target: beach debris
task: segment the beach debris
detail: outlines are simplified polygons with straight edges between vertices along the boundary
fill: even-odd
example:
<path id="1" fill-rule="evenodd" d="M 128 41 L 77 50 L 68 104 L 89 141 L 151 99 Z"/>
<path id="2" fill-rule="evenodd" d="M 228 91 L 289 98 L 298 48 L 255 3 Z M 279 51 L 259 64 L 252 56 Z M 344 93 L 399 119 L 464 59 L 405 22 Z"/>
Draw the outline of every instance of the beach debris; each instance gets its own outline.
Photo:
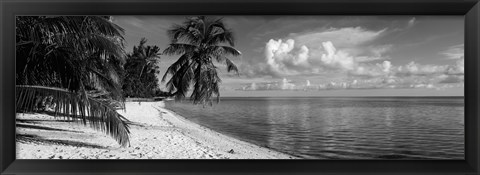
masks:
<path id="1" fill-rule="evenodd" d="M 228 153 L 233 154 L 234 152 L 234 150 L 232 148 L 229 152 L 228 150 Z"/>

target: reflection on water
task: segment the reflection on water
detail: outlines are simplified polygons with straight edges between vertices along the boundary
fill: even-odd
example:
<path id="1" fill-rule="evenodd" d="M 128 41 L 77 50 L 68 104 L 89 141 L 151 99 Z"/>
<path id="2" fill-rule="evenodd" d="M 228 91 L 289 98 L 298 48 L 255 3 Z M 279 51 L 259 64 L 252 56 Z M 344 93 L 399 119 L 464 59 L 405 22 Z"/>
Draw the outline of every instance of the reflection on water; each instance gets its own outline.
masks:
<path id="1" fill-rule="evenodd" d="M 413 159 L 464 159 L 464 98 L 404 98 L 376 98 L 227 98 L 212 107 L 193 106 L 189 103 L 166 103 L 168 108 L 193 121 L 228 135 L 247 141 L 306 158 L 353 159 L 372 159 L 379 158 L 394 159 L 398 158 Z"/>

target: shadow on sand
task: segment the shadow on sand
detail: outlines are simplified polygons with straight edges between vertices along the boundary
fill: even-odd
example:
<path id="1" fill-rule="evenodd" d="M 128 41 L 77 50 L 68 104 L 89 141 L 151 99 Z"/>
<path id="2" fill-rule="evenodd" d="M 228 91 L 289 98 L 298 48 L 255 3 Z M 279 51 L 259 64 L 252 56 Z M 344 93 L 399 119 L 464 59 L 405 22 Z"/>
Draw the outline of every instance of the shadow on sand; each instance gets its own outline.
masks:
<path id="1" fill-rule="evenodd" d="M 97 145 L 86 143 L 75 141 L 67 140 L 51 139 L 47 139 L 40 137 L 36 135 L 21 134 L 17 134 L 16 137 L 16 141 L 19 142 L 28 142 L 26 143 L 32 142 L 40 144 L 53 145 L 73 146 L 78 147 L 96 148 L 99 149 L 107 149 L 107 147 Z"/>
<path id="2" fill-rule="evenodd" d="M 83 132 L 77 131 L 69 130 L 53 128 L 49 127 L 34 125 L 20 124 L 16 124 L 16 127 L 22 128 L 33 129 L 37 129 L 51 131 L 57 131 L 70 132 L 81 133 Z"/>
<path id="3" fill-rule="evenodd" d="M 16 122 L 23 123 L 30 123 L 35 124 L 43 122 L 63 122 L 67 123 L 70 122 L 74 122 L 76 121 L 68 120 L 56 120 L 40 119 L 16 119 Z"/>

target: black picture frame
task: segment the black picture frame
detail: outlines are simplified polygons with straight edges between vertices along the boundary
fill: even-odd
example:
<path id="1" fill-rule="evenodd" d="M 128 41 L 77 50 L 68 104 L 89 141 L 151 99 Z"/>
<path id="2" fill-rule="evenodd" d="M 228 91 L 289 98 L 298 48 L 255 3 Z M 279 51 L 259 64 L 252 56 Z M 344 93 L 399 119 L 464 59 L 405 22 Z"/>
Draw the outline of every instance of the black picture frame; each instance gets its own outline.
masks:
<path id="1" fill-rule="evenodd" d="M 89 0 L 15 0 L 0 0 L 1 20 L 1 32 L 0 87 L 0 174 L 183 174 L 364 174 L 479 174 L 480 170 L 479 118 L 478 113 L 479 97 L 480 57 L 480 4 L 478 0 L 228 0 L 205 0 L 201 1 L 191 0 L 105 0 L 101 1 Z M 15 88 L 15 15 L 201 15 L 206 15 L 460 15 L 465 16 L 465 160 L 320 160 L 15 160 Z"/>

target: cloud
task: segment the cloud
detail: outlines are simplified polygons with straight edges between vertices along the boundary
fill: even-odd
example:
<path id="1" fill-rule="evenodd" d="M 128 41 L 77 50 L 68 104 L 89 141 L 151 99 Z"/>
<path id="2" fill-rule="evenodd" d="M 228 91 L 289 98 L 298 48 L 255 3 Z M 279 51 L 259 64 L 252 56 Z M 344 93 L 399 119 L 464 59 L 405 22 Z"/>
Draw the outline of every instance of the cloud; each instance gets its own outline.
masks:
<path id="1" fill-rule="evenodd" d="M 358 63 L 354 70 L 348 72 L 349 75 L 352 76 L 367 77 L 371 77 L 386 76 L 390 74 L 394 68 L 392 67 L 394 67 L 390 61 L 382 61 L 384 62 L 374 64 L 366 63 Z"/>
<path id="2" fill-rule="evenodd" d="M 302 34 L 292 34 L 293 39 L 298 42 L 299 45 L 305 45 L 309 47 L 319 47 L 322 42 L 330 41 L 334 43 L 338 46 L 345 47 L 353 47 L 376 39 L 380 37 L 387 29 L 378 30 L 380 31 L 375 31 L 367 30 L 361 27 L 347 27 L 345 28 L 332 28 L 322 31 L 318 32 L 314 32 Z"/>
<path id="3" fill-rule="evenodd" d="M 289 82 L 292 82 L 290 81 L 285 78 L 282 80 L 281 89 L 284 90 L 293 89 L 295 88 L 295 84 Z"/>
<path id="4" fill-rule="evenodd" d="M 462 59 L 457 60 L 455 65 L 449 66 L 448 67 L 446 71 L 449 74 L 462 74 L 463 76 L 464 72 L 464 58 L 460 58 Z"/>
<path id="5" fill-rule="evenodd" d="M 409 28 L 413 27 L 416 23 L 416 18 L 414 17 L 412 18 L 408 21 L 407 29 L 408 28 Z"/>
<path id="6" fill-rule="evenodd" d="M 464 81 L 464 76 L 458 76 L 452 75 L 454 76 L 446 76 L 446 78 L 445 78 L 438 83 L 444 83 L 448 84 L 455 83 L 463 83 Z"/>
<path id="7" fill-rule="evenodd" d="M 382 63 L 383 71 L 383 72 L 388 73 L 389 73 L 392 67 L 392 65 L 390 61 L 385 61 Z"/>
<path id="8" fill-rule="evenodd" d="M 314 51 L 317 53 L 312 53 L 311 49 L 304 45 L 299 48 L 296 48 L 295 42 L 292 38 L 284 42 L 281 40 L 275 40 L 271 39 L 266 45 L 265 49 L 266 64 L 259 64 L 264 67 L 259 69 L 264 71 L 263 73 L 267 75 L 275 75 L 272 77 L 277 77 L 293 75 L 301 75 L 341 73 L 345 73 L 351 76 L 368 77 L 383 77 L 391 75 L 399 77 L 418 76 L 424 76 L 444 74 L 464 74 L 464 59 L 458 59 L 454 65 L 417 64 L 414 60 L 405 65 L 394 66 L 391 61 L 385 60 L 383 62 L 372 64 L 366 61 L 364 57 L 360 56 L 355 56 L 351 54 L 346 50 L 342 49 L 337 49 L 331 41 L 321 42 L 322 46 Z"/>
<path id="9" fill-rule="evenodd" d="M 390 57 L 384 55 L 393 49 L 393 45 L 389 44 L 387 45 L 382 45 L 374 46 L 370 46 L 364 49 L 368 56 L 357 56 L 356 59 L 357 62 L 369 62 L 383 60 L 390 59 Z"/>
<path id="10" fill-rule="evenodd" d="M 320 56 L 325 53 L 324 46 L 326 42 L 331 42 L 339 53 L 339 54 L 346 53 L 352 57 L 356 57 L 356 61 L 363 62 L 386 59 L 389 59 L 382 55 L 391 49 L 393 45 L 378 45 L 372 44 L 378 39 L 385 35 L 387 30 L 387 28 L 376 31 L 372 30 L 368 30 L 362 27 L 345 27 L 343 28 L 331 28 L 309 33 L 299 34 L 291 34 L 290 37 L 297 42 L 295 43 L 299 46 L 303 45 L 309 48 L 312 57 Z"/>
<path id="11" fill-rule="evenodd" d="M 309 63 L 309 50 L 306 46 L 302 46 L 298 49 L 294 50 L 295 46 L 295 42 L 293 39 L 289 39 L 284 42 L 281 39 L 277 40 L 270 39 L 268 43 L 266 43 L 265 50 L 266 67 L 262 70 L 266 70 L 268 74 L 272 74 L 276 76 L 280 75 L 284 75 L 297 74 L 303 72 L 308 71 Z"/>
<path id="12" fill-rule="evenodd" d="M 452 88 L 463 87 L 464 79 L 463 75 L 432 74 L 419 76 L 420 75 L 400 76 L 394 75 L 395 66 L 389 65 L 390 63 L 387 61 L 374 66 L 383 66 L 384 69 L 377 67 L 380 71 L 387 72 L 386 70 L 391 70 L 389 75 L 366 78 L 358 77 L 354 77 L 332 80 L 318 79 L 312 78 L 314 81 L 310 79 L 299 79 L 295 80 L 283 78 L 283 79 L 276 81 L 268 81 L 246 84 L 241 90 L 293 90 L 312 91 L 329 90 L 352 89 L 391 89 L 426 88 L 440 90 L 447 88 Z M 386 69 L 390 67 L 392 69 Z"/>
<path id="13" fill-rule="evenodd" d="M 463 59 L 464 57 L 464 44 L 458 44 L 460 45 L 456 45 L 452 46 L 445 50 L 439 53 L 442 55 L 446 56 L 447 59 Z"/>
<path id="14" fill-rule="evenodd" d="M 295 85 L 293 81 L 285 78 L 284 78 L 280 81 L 271 81 L 259 82 L 255 83 L 255 82 L 248 84 L 244 86 L 240 89 L 239 90 L 251 91 L 256 90 L 293 90 L 297 89 L 297 85 Z"/>
<path id="15" fill-rule="evenodd" d="M 397 69 L 397 75 L 407 75 L 405 76 L 414 75 L 421 75 L 438 74 L 442 74 L 446 73 L 448 66 L 446 65 L 423 65 L 416 63 L 413 61 L 412 61 L 407 64 L 403 66 L 399 66 Z"/>
<path id="16" fill-rule="evenodd" d="M 283 80 L 274 83 L 270 82 L 247 84 L 242 88 L 249 90 L 293 90 L 351 89 L 374 88 L 432 88 L 447 87 L 443 84 L 461 84 L 464 72 L 464 57 L 458 57 L 453 65 L 420 64 L 414 61 L 401 65 L 396 65 L 388 55 L 395 45 L 382 43 L 378 45 L 376 40 L 384 34 L 386 29 L 378 31 L 372 31 L 359 27 L 348 27 L 339 29 L 333 28 L 324 31 L 301 34 L 291 34 L 289 39 L 271 39 L 263 46 L 265 59 L 259 63 L 247 65 L 244 72 L 251 77 L 269 77 Z M 454 55 L 464 45 L 458 45 L 445 50 L 445 55 Z M 293 78 L 300 83 L 296 83 L 283 77 Z M 414 17 L 408 23 L 412 25 L 416 22 Z"/>
<path id="17" fill-rule="evenodd" d="M 256 63 L 257 66 L 252 66 L 245 71 L 250 75 L 254 74 L 267 75 L 274 77 L 279 77 L 291 75 L 308 74 L 316 74 L 327 71 L 351 71 L 355 69 L 358 62 L 368 62 L 387 59 L 389 58 L 382 56 L 392 48 L 392 45 L 363 45 L 367 42 L 372 41 L 379 37 L 385 30 L 375 31 L 369 31 L 359 27 L 349 27 L 338 29 L 332 28 L 324 31 L 304 34 L 292 34 L 293 39 L 280 40 L 270 39 L 265 45 L 265 58 L 266 62 L 260 64 Z"/>
<path id="18" fill-rule="evenodd" d="M 356 63 L 353 57 L 351 56 L 347 53 L 341 50 L 337 51 L 332 42 L 328 41 L 327 42 L 323 42 L 322 45 L 326 53 L 322 54 L 321 57 L 321 61 L 326 65 L 328 65 L 332 67 L 340 68 L 346 70 L 353 70 Z"/>

